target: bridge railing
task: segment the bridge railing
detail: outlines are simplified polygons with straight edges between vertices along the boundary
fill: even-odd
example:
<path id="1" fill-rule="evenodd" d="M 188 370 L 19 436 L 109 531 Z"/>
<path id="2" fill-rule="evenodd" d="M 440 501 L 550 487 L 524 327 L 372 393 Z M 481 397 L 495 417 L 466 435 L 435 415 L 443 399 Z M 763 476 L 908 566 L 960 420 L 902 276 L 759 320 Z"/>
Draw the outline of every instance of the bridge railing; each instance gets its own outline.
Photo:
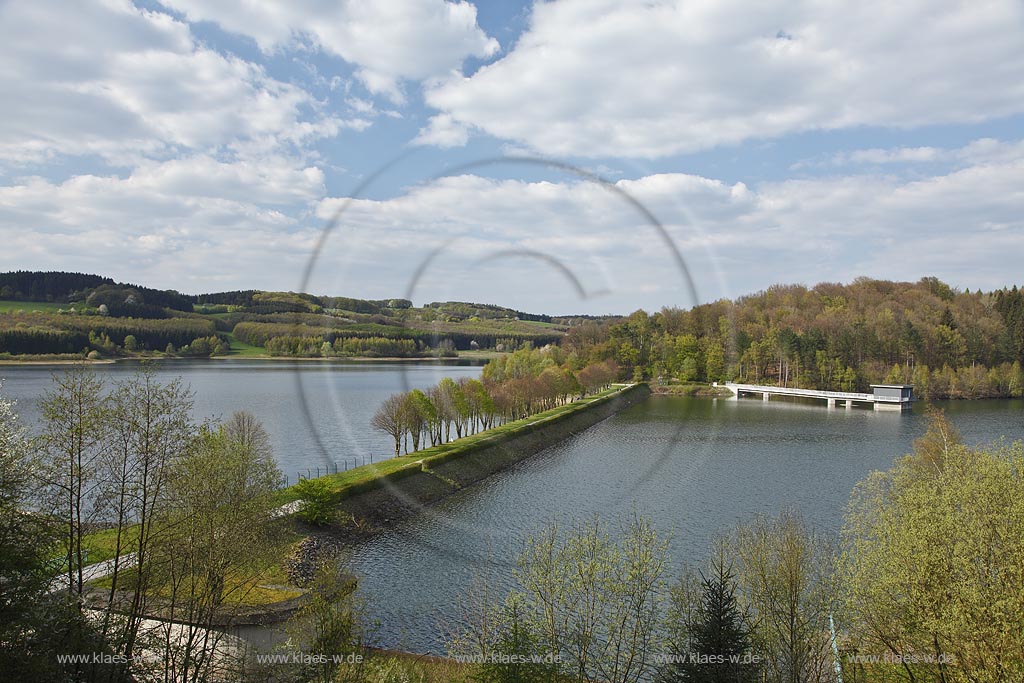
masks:
<path id="1" fill-rule="evenodd" d="M 801 396 L 858 400 L 876 400 L 874 394 L 854 392 L 841 392 L 821 390 L 757 385 L 727 383 L 726 386 L 737 390 L 761 393 L 774 393 Z"/>
<path id="2" fill-rule="evenodd" d="M 876 403 L 907 404 L 913 402 L 912 398 L 897 396 L 888 396 L 856 392 L 841 392 L 760 385 L 752 385 L 727 382 L 717 386 L 725 386 L 738 394 L 742 392 L 755 393 L 764 393 L 811 398 L 859 401 Z"/>

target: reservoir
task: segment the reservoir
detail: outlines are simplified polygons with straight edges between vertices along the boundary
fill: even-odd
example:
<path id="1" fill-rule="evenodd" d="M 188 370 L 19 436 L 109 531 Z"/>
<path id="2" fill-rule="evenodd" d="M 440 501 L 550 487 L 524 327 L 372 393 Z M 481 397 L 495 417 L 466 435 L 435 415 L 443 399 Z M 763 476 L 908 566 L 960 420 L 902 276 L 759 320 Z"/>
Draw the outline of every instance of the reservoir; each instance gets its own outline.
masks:
<path id="1" fill-rule="evenodd" d="M 824 407 L 820 402 L 748 399 L 709 399 L 654 396 L 504 471 L 459 492 L 352 549 L 350 562 L 357 575 L 378 645 L 443 655 L 445 636 L 459 618 L 459 598 L 474 581 L 485 582 L 497 600 L 510 588 L 515 559 L 526 537 L 553 521 L 565 524 L 597 514 L 610 525 L 635 511 L 650 517 L 660 532 L 670 535 L 671 576 L 685 563 L 701 564 L 715 534 L 758 513 L 777 514 L 785 505 L 797 508 L 810 523 L 826 531 L 838 531 L 852 488 L 872 471 L 888 469 L 924 433 L 927 422 L 922 402 L 906 413 Z M 443 377 L 479 377 L 480 367 L 444 364 L 216 360 L 160 363 L 157 376 L 163 381 L 179 376 L 195 391 L 195 417 L 227 416 L 242 408 L 255 414 L 268 429 L 282 470 L 294 481 L 297 470 L 390 453 L 390 438 L 369 429 L 370 416 L 390 393 L 431 386 Z M 1024 402 L 1018 400 L 939 402 L 968 445 L 1024 438 Z M 37 418 L 37 401 L 49 385 L 52 366 L 2 366 L 3 396 L 19 400 L 18 410 L 30 424 Z M 129 377 L 136 363 L 94 366 L 99 376 L 112 380 Z"/>
<path id="2" fill-rule="evenodd" d="M 927 422 L 922 403 L 905 413 L 825 408 L 820 401 L 806 403 L 653 396 L 587 430 L 446 499 L 354 549 L 353 560 L 372 619 L 380 622 L 379 638 L 385 646 L 443 655 L 445 636 L 460 615 L 459 598 L 474 582 L 488 585 L 489 594 L 500 600 L 512 585 L 511 573 L 523 539 L 553 521 L 565 524 L 597 514 L 612 525 L 635 510 L 652 518 L 659 531 L 670 535 L 671 576 L 676 576 L 681 563 L 699 564 L 706 558 L 710 541 L 719 532 L 758 513 L 777 514 L 785 505 L 797 508 L 810 523 L 824 530 L 838 531 L 852 488 L 872 471 L 888 469 L 897 456 L 910 452 L 913 440 L 923 434 Z M 942 402 L 941 406 L 969 444 L 1024 437 L 1024 404 L 1019 400 Z"/>
<path id="3" fill-rule="evenodd" d="M 293 485 L 301 472 L 350 467 L 393 455 L 392 438 L 370 429 L 370 418 L 388 395 L 416 388 L 426 389 L 445 377 L 479 377 L 481 367 L 468 364 L 408 362 L 361 362 L 214 359 L 206 360 L 160 361 L 156 366 L 156 380 L 166 383 L 178 377 L 194 391 L 194 419 L 227 418 L 238 409 L 251 412 L 260 420 L 268 432 L 281 470 Z M 38 417 L 38 401 L 51 386 L 53 373 L 63 371 L 63 366 L 0 365 L 1 396 L 18 401 L 17 410 L 27 424 L 33 425 Z M 97 376 L 109 383 L 130 378 L 139 368 L 137 361 L 91 365 Z"/>

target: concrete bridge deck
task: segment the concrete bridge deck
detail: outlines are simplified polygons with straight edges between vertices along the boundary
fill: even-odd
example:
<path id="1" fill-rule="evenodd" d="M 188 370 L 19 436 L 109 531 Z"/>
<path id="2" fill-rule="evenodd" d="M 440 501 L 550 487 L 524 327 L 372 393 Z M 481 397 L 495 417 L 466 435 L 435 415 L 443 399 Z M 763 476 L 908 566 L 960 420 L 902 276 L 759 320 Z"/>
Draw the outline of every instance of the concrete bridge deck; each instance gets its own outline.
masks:
<path id="1" fill-rule="evenodd" d="M 847 408 L 851 408 L 855 402 L 872 404 L 876 410 L 885 409 L 908 410 L 913 399 L 910 385 L 872 385 L 874 393 L 824 391 L 820 390 L 745 384 L 728 382 L 717 386 L 723 386 L 733 392 L 736 396 L 761 394 L 763 400 L 768 400 L 772 396 L 788 396 L 826 400 L 828 407 L 834 407 L 839 402 L 843 402 Z"/>

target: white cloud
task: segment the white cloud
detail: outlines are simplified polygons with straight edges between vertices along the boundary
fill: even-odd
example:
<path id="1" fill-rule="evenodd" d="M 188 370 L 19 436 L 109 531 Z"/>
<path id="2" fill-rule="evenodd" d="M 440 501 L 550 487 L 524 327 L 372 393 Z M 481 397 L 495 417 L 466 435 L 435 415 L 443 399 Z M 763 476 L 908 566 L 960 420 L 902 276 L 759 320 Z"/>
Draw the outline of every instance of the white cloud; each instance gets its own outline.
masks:
<path id="1" fill-rule="evenodd" d="M 1024 8 L 1017 0 L 995 0 L 981 4 L 964 0 L 910 0 L 896 4 L 883 0 L 847 3 L 777 0 L 753 4 L 739 0 L 664 1 L 560 0 L 534 4 L 530 25 L 507 56 L 467 77 L 455 77 L 427 92 L 427 102 L 460 122 L 551 155 L 656 157 L 808 130 L 877 126 L 902 128 L 937 123 L 977 122 L 1024 111 L 1024 52 L 1021 48 Z"/>
<path id="2" fill-rule="evenodd" d="M 195 43 L 187 26 L 162 13 L 140 10 L 125 0 L 110 0 L 100 3 L 0 3 L 0 88 L 5 94 L 4 115 L 0 121 L 0 158 L 14 163 L 41 162 L 59 155 L 95 154 L 115 163 L 131 165 L 143 157 L 167 158 L 184 150 L 227 148 L 236 152 L 267 151 L 334 135 L 344 126 L 359 127 L 359 122 L 348 122 L 318 112 L 319 105 L 305 91 L 269 77 L 261 67 L 232 56 L 226 56 Z"/>
<path id="3" fill-rule="evenodd" d="M 663 236 L 615 191 L 587 182 L 499 180 L 470 175 L 443 178 L 390 199 L 323 198 L 323 175 L 289 159 L 226 164 L 203 154 L 184 159 L 142 165 L 125 178 L 82 175 L 60 183 L 29 177 L 0 190 L 0 269 L 29 268 L 96 271 L 121 279 L 191 291 L 258 287 L 294 289 L 313 250 L 323 221 L 345 206 L 338 228 L 319 257 L 313 291 L 379 298 L 409 294 L 415 300 L 469 299 L 549 312 L 622 312 L 642 307 L 692 303 Z M 930 274 L 970 288 L 1004 286 L 1017 272 L 1024 243 L 1024 144 L 977 141 L 961 149 L 985 150 L 986 158 L 958 169 L 909 180 L 890 175 L 862 174 L 764 183 L 753 187 L 685 174 L 655 174 L 614 183 L 658 217 L 691 270 L 702 299 L 741 295 L 774 283 L 849 280 L 860 275 L 912 280 Z M 580 299 L 566 272 L 577 278 L 588 298 Z"/>
<path id="4" fill-rule="evenodd" d="M 0 188 L 0 226 L 5 232 L 77 229 L 86 230 L 110 226 L 127 236 L 181 224 L 184 230 L 198 232 L 218 226 L 245 227 L 251 219 L 267 225 L 292 225 L 296 222 L 277 207 L 284 206 L 294 209 L 321 197 L 324 191 L 324 174 L 315 167 L 300 168 L 283 159 L 274 159 L 262 165 L 251 162 L 222 163 L 205 155 L 160 162 L 144 162 L 127 177 L 78 175 L 59 183 L 39 177 L 22 178 L 15 184 Z"/>
<path id="5" fill-rule="evenodd" d="M 499 45 L 476 25 L 476 6 L 466 1 L 452 2 L 441 0 L 393 0 L 370 2 L 355 0 L 273 0 L 268 2 L 224 0 L 163 0 L 163 4 L 181 12 L 189 19 L 215 22 L 227 30 L 252 37 L 264 51 L 286 48 L 296 42 L 307 42 L 358 66 L 357 75 L 371 92 L 387 95 L 394 101 L 402 101 L 401 81 L 436 78 L 459 68 L 466 56 L 489 57 L 497 52 Z"/>
<path id="6" fill-rule="evenodd" d="M 983 138 L 972 142 L 956 151 L 956 158 L 971 164 L 1008 163 L 1024 158 L 1024 140 L 1012 141 L 1002 141 L 992 138 Z"/>
<path id="7" fill-rule="evenodd" d="M 469 133 L 467 128 L 453 120 L 452 116 L 445 114 L 441 114 L 431 118 L 427 126 L 420 130 L 418 136 L 414 139 L 413 144 L 422 145 L 431 145 L 444 148 L 460 147 L 465 146 L 469 138 Z"/>
<path id="8" fill-rule="evenodd" d="M 224 163 L 207 156 L 202 155 L 159 163 L 146 163 L 137 168 L 124 183 L 140 190 L 186 198 L 213 198 L 262 204 L 285 205 L 298 204 L 319 198 L 324 193 L 324 173 L 316 167 L 298 168 L 291 160 L 280 158 L 266 159 L 258 163 L 247 161 Z"/>
<path id="9" fill-rule="evenodd" d="M 873 148 L 839 152 L 826 159 L 807 159 L 796 163 L 790 168 L 795 169 L 832 166 L 838 167 L 856 165 L 906 165 L 942 163 L 960 167 L 971 165 L 1012 161 L 1024 157 L 1024 141 L 1013 141 L 1007 142 L 992 138 L 981 138 L 959 148 L 948 148 L 928 146 L 920 147 Z"/>
<path id="10" fill-rule="evenodd" d="M 1008 284 L 1024 246 L 1024 148 L 1017 154 L 914 180 L 867 174 L 765 183 L 755 188 L 685 174 L 657 174 L 615 183 L 661 219 L 689 265 L 703 299 L 742 295 L 774 283 L 849 280 L 861 275 L 910 280 L 933 274 L 963 286 L 992 288 Z M 383 280 L 401 288 L 435 249 L 443 250 L 427 270 L 432 289 L 419 295 L 421 299 L 457 298 L 510 303 L 526 309 L 550 311 L 625 311 L 640 305 L 690 304 L 668 247 L 641 215 L 614 193 L 588 182 L 556 183 L 490 179 L 469 175 L 443 179 L 390 200 L 324 199 L 317 213 L 325 219 L 344 205 L 344 233 L 333 246 L 338 261 L 350 264 L 321 288 L 334 291 Z M 588 292 L 606 294 L 580 302 L 548 261 L 520 256 L 524 250 L 557 261 L 577 275 Z M 980 141 L 964 148 L 986 147 Z"/>
<path id="11" fill-rule="evenodd" d="M 937 161 L 947 156 L 944 151 L 934 147 L 920 147 L 912 148 L 903 147 L 894 149 L 875 149 L 857 150 L 846 155 L 849 162 L 867 164 L 904 163 L 924 163 Z"/>
<path id="12" fill-rule="evenodd" d="M 0 256 L 0 270 L 25 268 L 47 270 L 62 268 L 107 274 L 124 280 L 191 291 L 207 291 L 229 280 L 234 284 L 257 277 L 269 285 L 294 288 L 316 236 L 316 228 L 303 223 L 303 206 L 323 195 L 323 174 L 316 168 L 289 165 L 289 160 L 273 159 L 262 165 L 252 162 L 222 163 L 204 155 L 160 163 L 146 162 L 126 177 L 83 175 L 58 183 L 39 177 L 23 178 L 13 185 L 0 188 L 0 240 L 5 245 Z"/>

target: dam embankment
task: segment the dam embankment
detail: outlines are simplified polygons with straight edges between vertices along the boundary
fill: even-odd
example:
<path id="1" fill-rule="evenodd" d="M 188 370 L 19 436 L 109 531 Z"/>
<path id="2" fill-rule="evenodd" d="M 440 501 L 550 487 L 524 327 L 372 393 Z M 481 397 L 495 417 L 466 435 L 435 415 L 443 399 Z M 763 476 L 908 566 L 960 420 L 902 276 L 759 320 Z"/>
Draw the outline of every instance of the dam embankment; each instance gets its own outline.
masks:
<path id="1" fill-rule="evenodd" d="M 338 507 L 348 521 L 345 525 L 348 531 L 370 532 L 413 514 L 461 489 L 480 481 L 586 429 L 628 407 L 644 400 L 651 394 L 647 384 L 634 384 L 590 399 L 586 399 L 497 428 L 471 437 L 462 445 L 460 440 L 400 458 L 409 461 L 365 481 L 354 482 L 340 489 Z"/>

